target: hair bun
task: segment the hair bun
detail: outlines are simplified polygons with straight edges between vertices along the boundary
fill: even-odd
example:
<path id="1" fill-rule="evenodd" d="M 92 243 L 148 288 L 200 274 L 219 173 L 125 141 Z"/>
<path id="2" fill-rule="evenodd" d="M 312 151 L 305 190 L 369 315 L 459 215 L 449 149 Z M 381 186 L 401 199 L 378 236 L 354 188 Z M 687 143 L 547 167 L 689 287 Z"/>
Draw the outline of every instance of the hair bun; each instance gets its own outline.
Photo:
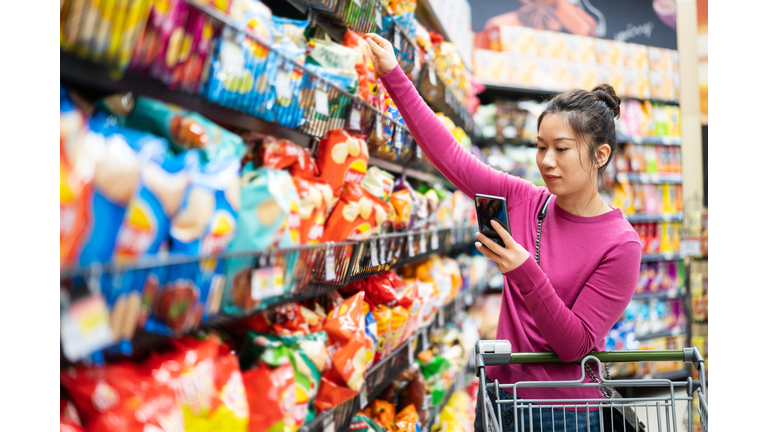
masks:
<path id="1" fill-rule="evenodd" d="M 604 83 L 592 89 L 592 93 L 600 100 L 604 102 L 614 113 L 615 118 L 619 119 L 620 113 L 620 108 L 621 98 L 619 98 L 614 89 L 610 84 Z"/>

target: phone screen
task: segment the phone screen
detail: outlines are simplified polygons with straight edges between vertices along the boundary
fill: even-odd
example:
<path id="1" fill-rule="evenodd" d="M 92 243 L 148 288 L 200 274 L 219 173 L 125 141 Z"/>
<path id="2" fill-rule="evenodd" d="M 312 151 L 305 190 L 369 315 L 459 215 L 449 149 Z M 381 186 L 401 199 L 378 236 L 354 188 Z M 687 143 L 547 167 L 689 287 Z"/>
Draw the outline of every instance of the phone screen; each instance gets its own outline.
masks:
<path id="1" fill-rule="evenodd" d="M 504 243 L 500 236 L 495 230 L 491 224 L 491 220 L 495 220 L 501 224 L 508 232 L 509 230 L 508 215 L 506 209 L 505 200 L 498 198 L 492 198 L 476 196 L 475 201 L 480 232 L 493 240 L 497 243 L 503 246 Z"/>

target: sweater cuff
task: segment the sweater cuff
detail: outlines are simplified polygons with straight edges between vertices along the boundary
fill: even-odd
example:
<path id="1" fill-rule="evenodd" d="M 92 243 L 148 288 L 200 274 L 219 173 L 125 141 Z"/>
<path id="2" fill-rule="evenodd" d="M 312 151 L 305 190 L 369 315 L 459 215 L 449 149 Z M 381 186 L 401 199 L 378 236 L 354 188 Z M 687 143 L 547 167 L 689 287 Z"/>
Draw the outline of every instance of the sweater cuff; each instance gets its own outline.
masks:
<path id="1" fill-rule="evenodd" d="M 537 264 L 533 255 L 529 255 L 528 259 L 520 266 L 504 274 L 507 278 L 517 286 L 522 293 L 526 294 L 531 292 L 536 288 L 546 283 L 547 277 Z"/>
<path id="2" fill-rule="evenodd" d="M 386 87 L 391 81 L 396 81 L 399 79 L 407 79 L 407 77 L 400 67 L 401 66 L 397 65 L 383 76 L 379 77 Z"/>

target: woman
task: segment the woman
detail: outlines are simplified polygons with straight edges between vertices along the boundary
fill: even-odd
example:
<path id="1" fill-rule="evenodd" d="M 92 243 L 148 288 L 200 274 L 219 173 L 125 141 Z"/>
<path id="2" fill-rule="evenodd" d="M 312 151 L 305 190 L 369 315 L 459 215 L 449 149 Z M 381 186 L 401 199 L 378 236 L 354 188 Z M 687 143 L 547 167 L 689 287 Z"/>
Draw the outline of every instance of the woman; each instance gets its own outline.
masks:
<path id="1" fill-rule="evenodd" d="M 591 351 L 605 349 L 605 337 L 631 300 L 638 278 L 641 255 L 639 237 L 619 211 L 604 202 L 598 193 L 598 181 L 617 147 L 614 117 L 618 117 L 620 100 L 609 85 L 601 85 L 591 92 L 576 90 L 562 93 L 550 101 L 538 120 L 538 138 L 537 164 L 547 187 L 537 187 L 527 181 L 496 170 L 482 163 L 459 145 L 448 130 L 428 107 L 398 65 L 391 43 L 371 33 L 367 41 L 373 53 L 377 72 L 416 140 L 431 163 L 464 193 L 471 197 L 478 193 L 505 197 L 508 202 L 510 233 L 492 223 L 505 242 L 504 248 L 478 232 L 475 244 L 479 251 L 495 262 L 506 278 L 496 339 L 510 340 L 513 352 L 551 351 L 567 362 L 579 359 Z M 581 376 L 580 365 L 512 365 L 486 368 L 488 377 L 507 384 L 523 381 L 574 380 Z M 573 388 L 525 388 L 517 390 L 520 397 L 530 399 L 583 399 L 604 397 L 597 387 Z M 536 261 L 537 214 L 551 196 L 541 232 L 539 266 Z M 575 421 L 586 430 L 587 413 L 576 414 L 567 412 L 569 431 Z M 511 404 L 503 404 L 504 429 L 512 428 L 513 414 Z M 598 411 L 594 406 L 588 417 L 593 429 L 598 423 Z M 552 431 L 552 419 L 545 415 L 541 425 Z M 478 404 L 475 428 L 482 431 L 482 423 Z M 563 417 L 555 415 L 555 428 L 562 428 Z"/>

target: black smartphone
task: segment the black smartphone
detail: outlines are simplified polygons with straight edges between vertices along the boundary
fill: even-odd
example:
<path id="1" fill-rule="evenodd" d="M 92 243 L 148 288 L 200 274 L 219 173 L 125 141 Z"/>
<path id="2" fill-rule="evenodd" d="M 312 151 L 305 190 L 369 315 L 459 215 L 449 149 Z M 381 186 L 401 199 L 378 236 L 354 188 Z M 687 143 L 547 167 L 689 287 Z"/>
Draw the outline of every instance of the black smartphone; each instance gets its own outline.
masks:
<path id="1" fill-rule="evenodd" d="M 479 228 L 480 232 L 501 246 L 505 246 L 501 237 L 496 231 L 491 224 L 491 220 L 496 220 L 505 229 L 509 232 L 509 226 L 507 205 L 506 198 L 480 194 L 475 194 L 475 203 Z"/>

